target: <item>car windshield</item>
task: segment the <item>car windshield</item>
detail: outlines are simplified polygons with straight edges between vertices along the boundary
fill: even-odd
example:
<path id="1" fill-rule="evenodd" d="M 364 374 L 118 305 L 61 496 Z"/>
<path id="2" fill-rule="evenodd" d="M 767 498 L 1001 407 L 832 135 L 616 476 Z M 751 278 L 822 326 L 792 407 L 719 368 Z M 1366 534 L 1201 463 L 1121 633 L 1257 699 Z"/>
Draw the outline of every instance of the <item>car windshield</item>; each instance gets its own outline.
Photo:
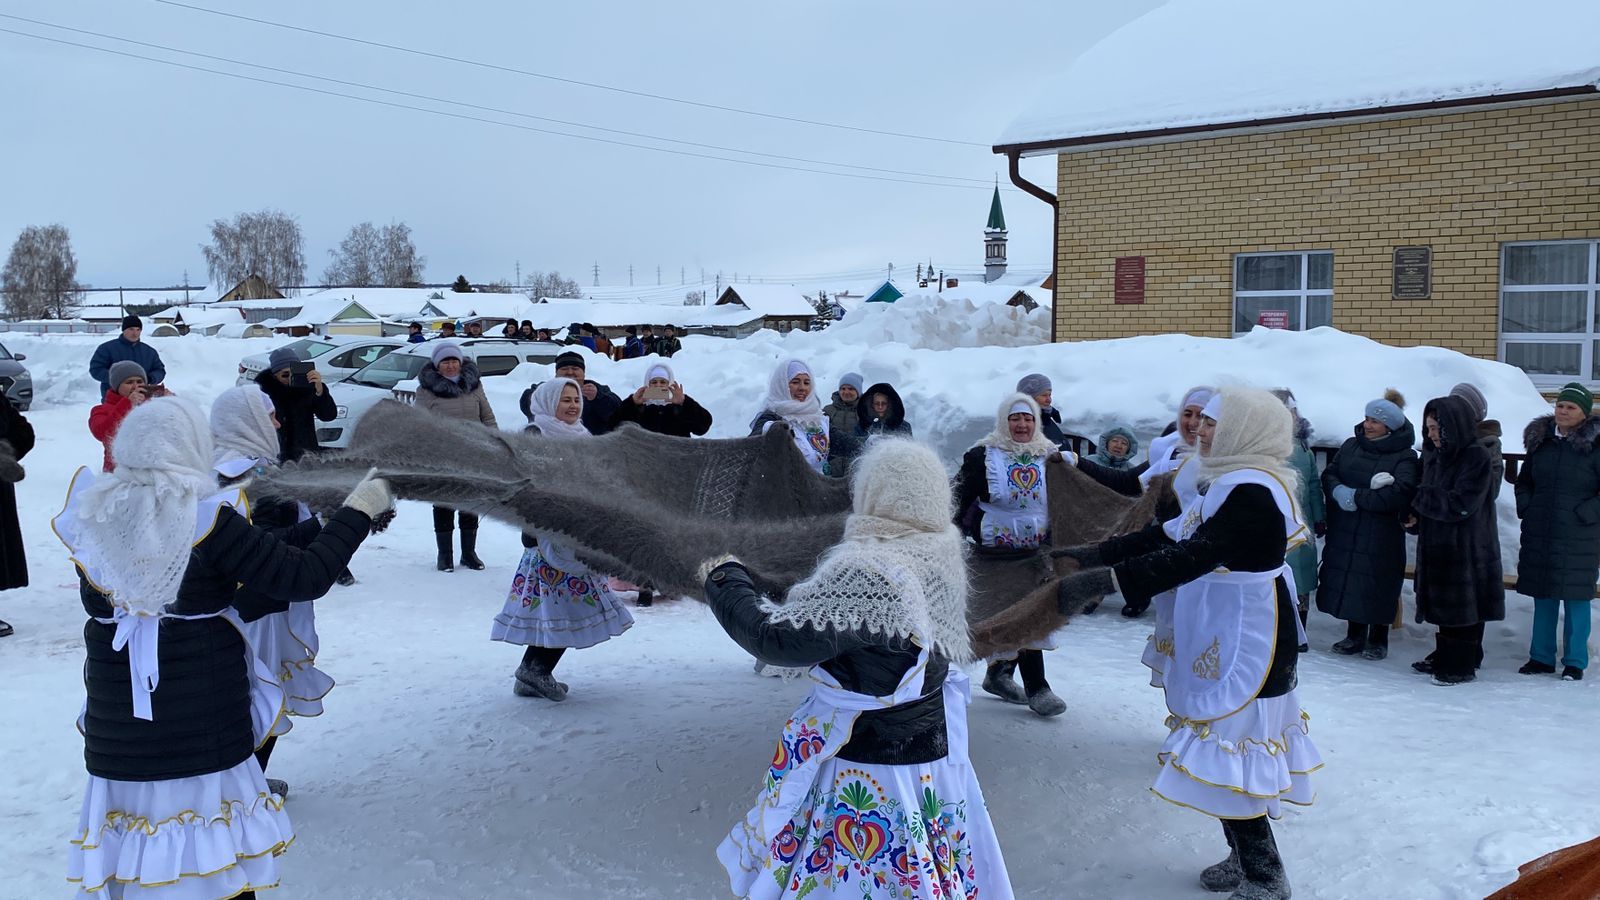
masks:
<path id="1" fill-rule="evenodd" d="M 13 358 L 11 353 L 2 345 L 0 345 L 0 360 L 9 360 Z"/>
<path id="2" fill-rule="evenodd" d="M 324 341 L 309 339 L 301 339 L 290 343 L 284 346 L 294 350 L 302 360 L 313 359 L 323 355 L 335 349 L 338 345 Z"/>
<path id="3" fill-rule="evenodd" d="M 362 368 L 348 379 L 351 383 L 361 384 L 391 390 L 399 382 L 415 378 L 429 359 L 425 355 L 391 353 Z"/>

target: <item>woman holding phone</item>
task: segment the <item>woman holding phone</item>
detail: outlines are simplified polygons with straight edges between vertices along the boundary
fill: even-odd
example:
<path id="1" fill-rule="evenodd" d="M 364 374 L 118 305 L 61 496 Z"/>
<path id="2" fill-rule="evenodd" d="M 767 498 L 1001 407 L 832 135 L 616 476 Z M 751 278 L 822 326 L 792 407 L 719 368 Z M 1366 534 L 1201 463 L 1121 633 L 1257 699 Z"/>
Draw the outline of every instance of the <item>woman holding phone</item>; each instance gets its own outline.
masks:
<path id="1" fill-rule="evenodd" d="M 644 384 L 623 400 L 612 420 L 613 428 L 624 422 L 631 422 L 650 432 L 681 437 L 702 436 L 708 432 L 713 422 L 711 413 L 686 394 L 668 365 L 662 362 L 655 362 L 647 370 Z"/>

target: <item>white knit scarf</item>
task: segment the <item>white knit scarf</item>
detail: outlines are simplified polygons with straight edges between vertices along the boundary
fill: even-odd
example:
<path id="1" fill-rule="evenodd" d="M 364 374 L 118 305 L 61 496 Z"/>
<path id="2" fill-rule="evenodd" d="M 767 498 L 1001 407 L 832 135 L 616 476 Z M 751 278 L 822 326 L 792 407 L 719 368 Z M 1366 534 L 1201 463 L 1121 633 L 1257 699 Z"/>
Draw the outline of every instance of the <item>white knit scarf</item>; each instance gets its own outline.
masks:
<path id="1" fill-rule="evenodd" d="M 967 622 L 967 575 L 960 532 L 951 523 L 951 498 L 944 468 L 932 450 L 908 440 L 885 437 L 872 442 L 852 466 L 853 514 L 847 519 L 843 540 L 824 554 L 814 574 L 791 589 L 784 601 L 766 601 L 762 607 L 772 621 L 822 629 L 855 630 L 909 638 L 959 664 L 972 659 Z"/>
<path id="2" fill-rule="evenodd" d="M 809 366 L 803 361 L 796 359 L 787 359 L 779 362 L 769 380 L 769 386 L 764 408 L 776 414 L 802 432 L 807 424 L 821 429 L 823 422 L 823 415 L 816 388 L 816 379 Z M 801 373 L 811 376 L 813 384 L 812 391 L 805 401 L 793 400 L 790 394 L 789 381 Z"/>
<path id="3" fill-rule="evenodd" d="M 116 470 L 102 476 L 82 493 L 75 506 L 81 558 L 92 563 L 99 585 L 109 591 L 114 603 L 136 612 L 158 613 L 176 599 L 195 537 L 199 502 L 218 491 L 212 466 L 212 440 L 205 416 L 193 401 L 171 396 L 149 400 L 129 413 L 117 432 L 112 449 Z"/>
<path id="4" fill-rule="evenodd" d="M 583 401 L 582 385 L 572 378 L 557 377 L 543 383 L 536 388 L 528 405 L 533 414 L 533 423 L 543 435 L 554 437 L 586 437 L 590 434 L 580 422 L 568 423 L 558 418 L 555 413 L 563 388 L 568 384 L 578 389 L 580 408 Z"/>
<path id="5" fill-rule="evenodd" d="M 279 459 L 280 445 L 272 420 L 271 400 L 253 383 L 232 388 L 219 395 L 211 407 L 210 426 L 214 445 L 212 461 L 215 465 L 246 458 L 267 465 L 275 465 Z"/>
<path id="6" fill-rule="evenodd" d="M 979 441 L 979 445 L 1000 449 L 1011 454 L 1028 453 L 1047 455 L 1060 449 L 1043 434 L 1043 421 L 1040 408 L 1033 398 L 1020 392 L 1006 396 L 999 406 L 994 430 Z M 1027 443 L 1020 443 L 1011 438 L 1008 419 L 1014 410 L 1018 412 L 1027 411 L 1034 417 L 1035 425 L 1033 437 Z M 1026 410 L 1019 408 L 1025 406 Z"/>
<path id="7" fill-rule="evenodd" d="M 1244 469 L 1259 469 L 1276 477 L 1285 485 L 1291 497 L 1298 495 L 1299 475 L 1287 461 L 1293 451 L 1293 416 L 1279 399 L 1265 390 L 1239 387 L 1222 388 L 1208 403 L 1204 414 L 1217 422 L 1208 452 L 1200 456 L 1200 482 L 1203 488 L 1228 472 Z"/>

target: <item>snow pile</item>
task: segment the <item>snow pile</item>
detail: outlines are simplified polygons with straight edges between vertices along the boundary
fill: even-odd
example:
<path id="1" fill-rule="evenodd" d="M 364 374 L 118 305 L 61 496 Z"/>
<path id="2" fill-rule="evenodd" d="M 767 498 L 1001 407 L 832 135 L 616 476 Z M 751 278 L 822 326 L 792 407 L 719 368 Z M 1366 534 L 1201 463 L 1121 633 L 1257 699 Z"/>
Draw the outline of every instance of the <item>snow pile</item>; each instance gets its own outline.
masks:
<path id="1" fill-rule="evenodd" d="M 34 379 L 34 409 L 80 405 L 84 414 L 101 399 L 98 385 L 88 374 L 89 361 L 96 347 L 117 335 L 40 335 L 6 334 L 2 340 L 8 351 L 27 355 L 24 364 Z M 240 360 L 247 355 L 262 353 L 295 339 L 284 337 L 240 339 L 227 339 L 193 334 L 183 337 L 156 337 L 143 339 L 160 353 L 167 372 L 165 384 L 173 392 L 194 398 L 208 405 L 217 394 L 235 384 Z"/>
<path id="2" fill-rule="evenodd" d="M 1600 32 L 1600 5 L 1590 0 L 1543 0 L 1519 5 L 1514 15 L 1498 0 L 1414 0 L 1400 6 L 1386 0 L 1172 0 L 1108 36 L 1080 56 L 1042 91 L 1039 100 L 1007 128 L 997 143 L 1004 145 L 1342 111 L 1600 84 L 1600 59 L 1594 51 L 1594 35 Z"/>
<path id="3" fill-rule="evenodd" d="M 1049 309 L 1030 311 L 1000 303 L 976 302 L 964 297 L 932 294 L 909 294 L 893 303 L 865 303 L 822 332 L 796 332 L 788 334 L 784 345 L 799 355 L 820 342 L 841 343 L 873 347 L 893 343 L 930 351 L 977 347 L 1017 347 L 1047 343 L 1050 339 Z"/>

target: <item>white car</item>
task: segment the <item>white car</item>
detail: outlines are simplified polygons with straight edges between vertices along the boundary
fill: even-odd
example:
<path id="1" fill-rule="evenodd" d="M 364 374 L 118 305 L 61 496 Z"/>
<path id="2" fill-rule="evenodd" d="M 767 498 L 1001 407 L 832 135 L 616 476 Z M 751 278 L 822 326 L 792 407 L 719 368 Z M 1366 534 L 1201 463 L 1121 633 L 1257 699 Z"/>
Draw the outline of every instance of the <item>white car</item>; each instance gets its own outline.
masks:
<path id="1" fill-rule="evenodd" d="M 300 338 L 284 345 L 293 349 L 301 359 L 313 361 L 326 383 L 342 380 L 396 349 L 407 345 L 403 338 L 336 335 Z M 248 355 L 240 360 L 236 384 L 251 383 L 267 366 L 271 352 Z"/>
<path id="2" fill-rule="evenodd" d="M 330 388 L 337 408 L 336 417 L 332 422 L 317 422 L 317 440 L 322 448 L 341 449 L 347 447 L 356 423 L 365 412 L 384 399 L 395 399 L 409 403 L 414 401 L 417 377 L 424 365 L 430 361 L 435 341 L 406 345 L 383 356 Z M 465 357 L 474 360 L 483 378 L 504 376 L 523 363 L 551 364 L 567 347 L 553 342 L 484 337 L 454 339 Z"/>

